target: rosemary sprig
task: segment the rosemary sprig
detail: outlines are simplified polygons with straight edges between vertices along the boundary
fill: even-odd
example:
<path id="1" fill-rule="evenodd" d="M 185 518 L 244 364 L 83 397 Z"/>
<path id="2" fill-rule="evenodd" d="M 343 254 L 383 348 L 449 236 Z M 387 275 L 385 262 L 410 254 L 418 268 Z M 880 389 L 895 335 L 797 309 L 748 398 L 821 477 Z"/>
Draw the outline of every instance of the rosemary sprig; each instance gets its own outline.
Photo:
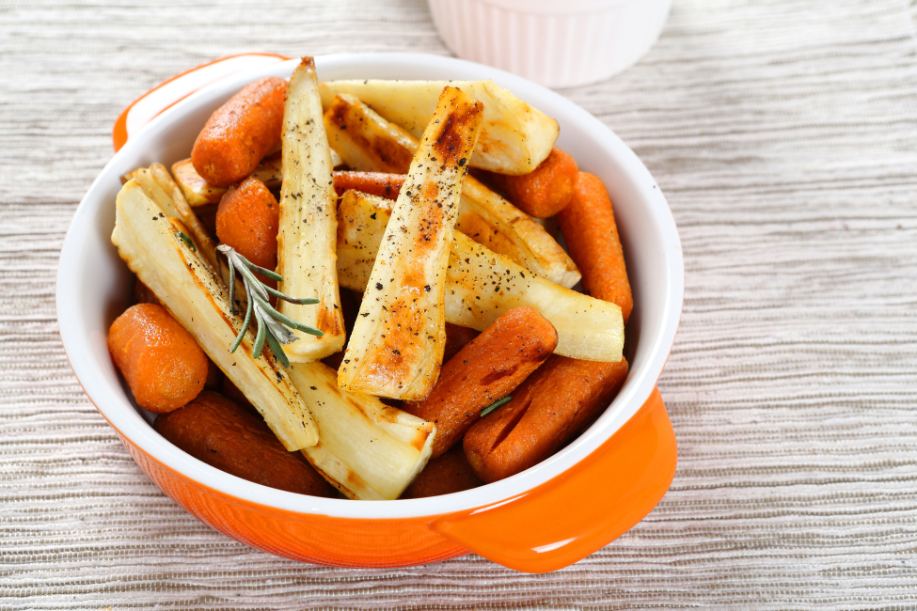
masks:
<path id="1" fill-rule="evenodd" d="M 486 416 L 500 407 L 509 402 L 513 398 L 510 396 L 506 396 L 502 398 L 495 401 L 481 410 L 480 417 Z"/>
<path id="2" fill-rule="evenodd" d="M 278 282 L 282 279 L 281 275 L 253 263 L 227 244 L 220 244 L 216 250 L 227 258 L 229 272 L 229 298 L 233 313 L 236 313 L 235 292 L 236 272 L 240 275 L 246 294 L 247 304 L 242 326 L 229 350 L 235 352 L 248 330 L 253 316 L 256 324 L 256 329 L 253 347 L 253 356 L 260 356 L 266 343 L 274 355 L 285 367 L 289 365 L 289 361 L 280 345 L 294 341 L 295 337 L 290 329 L 295 329 L 319 337 L 323 335 L 322 331 L 295 321 L 276 310 L 270 303 L 269 299 L 271 295 L 288 302 L 298 304 L 317 304 L 320 300 L 313 298 L 296 298 L 285 294 L 263 283 L 255 274 L 256 272 Z"/>

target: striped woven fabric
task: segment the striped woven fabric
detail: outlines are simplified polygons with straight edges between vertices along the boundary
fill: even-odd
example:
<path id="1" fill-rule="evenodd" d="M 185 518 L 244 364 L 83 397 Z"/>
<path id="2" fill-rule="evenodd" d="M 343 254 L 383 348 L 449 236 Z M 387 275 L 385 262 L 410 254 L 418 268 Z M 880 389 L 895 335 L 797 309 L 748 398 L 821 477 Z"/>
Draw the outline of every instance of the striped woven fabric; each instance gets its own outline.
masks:
<path id="1" fill-rule="evenodd" d="M 246 49 L 315 54 L 355 50 L 405 50 L 445 53 L 421 0 L 370 2 L 275 1 L 254 10 L 252 2 L 162 2 L 143 8 L 125 0 L 94 3 L 7 0 L 0 3 L 0 475 L 0 608 L 61 608 L 544 607 L 917 607 L 917 49 L 914 5 L 907 0 L 677 0 L 661 40 L 640 64 L 610 81 L 564 91 L 619 133 L 643 158 L 668 196 L 684 241 L 688 288 L 682 326 L 661 384 L 678 434 L 681 460 L 673 487 L 660 506 L 638 527 L 595 555 L 565 570 L 544 576 L 518 575 L 474 556 L 409 569 L 364 571 L 301 565 L 254 551 L 207 528 L 175 505 L 140 473 L 112 432 L 85 399 L 61 348 L 55 321 L 54 282 L 59 246 L 77 202 L 110 154 L 109 128 L 122 106 L 155 82 L 209 58 Z"/>

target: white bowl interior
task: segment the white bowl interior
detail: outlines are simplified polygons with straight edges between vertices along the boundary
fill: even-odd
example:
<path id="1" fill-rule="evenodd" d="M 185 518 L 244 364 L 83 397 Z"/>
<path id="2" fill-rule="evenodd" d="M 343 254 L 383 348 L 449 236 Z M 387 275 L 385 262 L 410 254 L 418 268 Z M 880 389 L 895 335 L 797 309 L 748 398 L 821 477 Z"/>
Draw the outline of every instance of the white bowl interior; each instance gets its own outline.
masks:
<path id="1" fill-rule="evenodd" d="M 632 370 L 619 395 L 593 426 L 557 454 L 521 474 L 476 489 L 438 497 L 383 502 L 317 498 L 273 489 L 229 475 L 191 457 L 158 435 L 131 402 L 119 380 L 105 345 L 108 326 L 127 304 L 130 276 L 109 242 L 114 220 L 114 202 L 122 174 L 136 167 L 158 161 L 167 164 L 187 156 L 197 133 L 211 111 L 249 80 L 270 74 L 288 76 L 297 62 L 281 62 L 267 70 L 242 73 L 201 90 L 162 114 L 111 159 L 88 191 L 75 214 L 62 250 L 58 282 L 58 312 L 62 339 L 75 371 L 90 398 L 117 429 L 161 462 L 209 486 L 245 499 L 294 511 L 360 518 L 388 518 L 430 515 L 490 505 L 521 494 L 571 467 L 601 444 L 637 411 L 654 387 L 672 343 L 682 305 L 683 273 L 680 242 L 668 206 L 651 175 L 625 144 L 598 120 L 565 98 L 519 77 L 485 66 L 444 57 L 415 54 L 343 54 L 316 58 L 320 78 L 493 79 L 558 120 L 562 128 L 558 145 L 573 155 L 582 168 L 600 176 L 611 192 L 625 248 L 636 305 L 627 331 Z"/>

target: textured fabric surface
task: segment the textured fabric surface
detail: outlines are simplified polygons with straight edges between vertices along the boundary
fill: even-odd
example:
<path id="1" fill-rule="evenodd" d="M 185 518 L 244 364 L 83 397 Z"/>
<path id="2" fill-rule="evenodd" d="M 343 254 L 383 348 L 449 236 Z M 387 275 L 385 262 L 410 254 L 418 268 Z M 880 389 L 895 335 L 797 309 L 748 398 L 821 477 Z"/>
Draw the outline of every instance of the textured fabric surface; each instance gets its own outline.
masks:
<path id="1" fill-rule="evenodd" d="M 402 570 L 348 570 L 298 564 L 260 553 L 210 530 L 176 506 L 145 478 L 86 398 L 71 373 L 57 336 L 53 282 L 61 241 L 77 202 L 110 155 L 110 125 L 124 104 L 163 78 L 218 55 L 252 49 L 314 54 L 352 50 L 408 50 L 445 54 L 422 0 L 375 2 L 160 2 L 141 8 L 122 0 L 93 3 L 0 0 L 0 463 L 0 608 L 230 607 L 234 608 L 369 607 L 702 607 L 917 606 L 917 58 L 913 5 L 904 0 L 677 0 L 659 43 L 640 64 L 608 82 L 563 91 L 618 132 L 645 161 L 669 199 L 684 243 L 687 291 L 682 325 L 661 384 L 680 442 L 680 464 L 671 490 L 653 514 L 618 541 L 570 568 L 545 576 L 518 575 L 474 556 Z"/>

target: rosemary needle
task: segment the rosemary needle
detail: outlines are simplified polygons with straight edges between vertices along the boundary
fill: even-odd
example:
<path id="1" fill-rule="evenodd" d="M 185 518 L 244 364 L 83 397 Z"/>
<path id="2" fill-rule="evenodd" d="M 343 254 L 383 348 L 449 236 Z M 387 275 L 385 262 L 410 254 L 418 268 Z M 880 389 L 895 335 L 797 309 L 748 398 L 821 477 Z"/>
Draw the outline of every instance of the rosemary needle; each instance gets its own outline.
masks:
<path id="1" fill-rule="evenodd" d="M 289 361 L 280 345 L 295 341 L 295 336 L 290 329 L 298 330 L 319 337 L 323 335 L 322 331 L 295 321 L 276 310 L 270 303 L 270 295 L 294 304 L 317 304 L 319 299 L 309 298 L 294 298 L 264 284 L 254 273 L 259 273 L 277 282 L 282 279 L 281 275 L 253 263 L 230 246 L 221 243 L 216 250 L 226 257 L 229 270 L 229 299 L 233 313 L 236 313 L 235 292 L 236 273 L 240 276 L 246 295 L 247 303 L 242 325 L 230 348 L 234 353 L 241 343 L 254 317 L 256 328 L 253 346 L 253 356 L 260 356 L 266 343 L 274 355 L 285 367 L 289 365 Z"/>
<path id="2" fill-rule="evenodd" d="M 481 410 L 480 417 L 486 416 L 511 400 L 513 398 L 510 396 L 506 396 L 502 398 L 495 401 Z"/>
<path id="3" fill-rule="evenodd" d="M 182 231 L 178 230 L 175 234 L 192 252 L 196 251 L 196 247 L 194 243 L 188 235 Z"/>

